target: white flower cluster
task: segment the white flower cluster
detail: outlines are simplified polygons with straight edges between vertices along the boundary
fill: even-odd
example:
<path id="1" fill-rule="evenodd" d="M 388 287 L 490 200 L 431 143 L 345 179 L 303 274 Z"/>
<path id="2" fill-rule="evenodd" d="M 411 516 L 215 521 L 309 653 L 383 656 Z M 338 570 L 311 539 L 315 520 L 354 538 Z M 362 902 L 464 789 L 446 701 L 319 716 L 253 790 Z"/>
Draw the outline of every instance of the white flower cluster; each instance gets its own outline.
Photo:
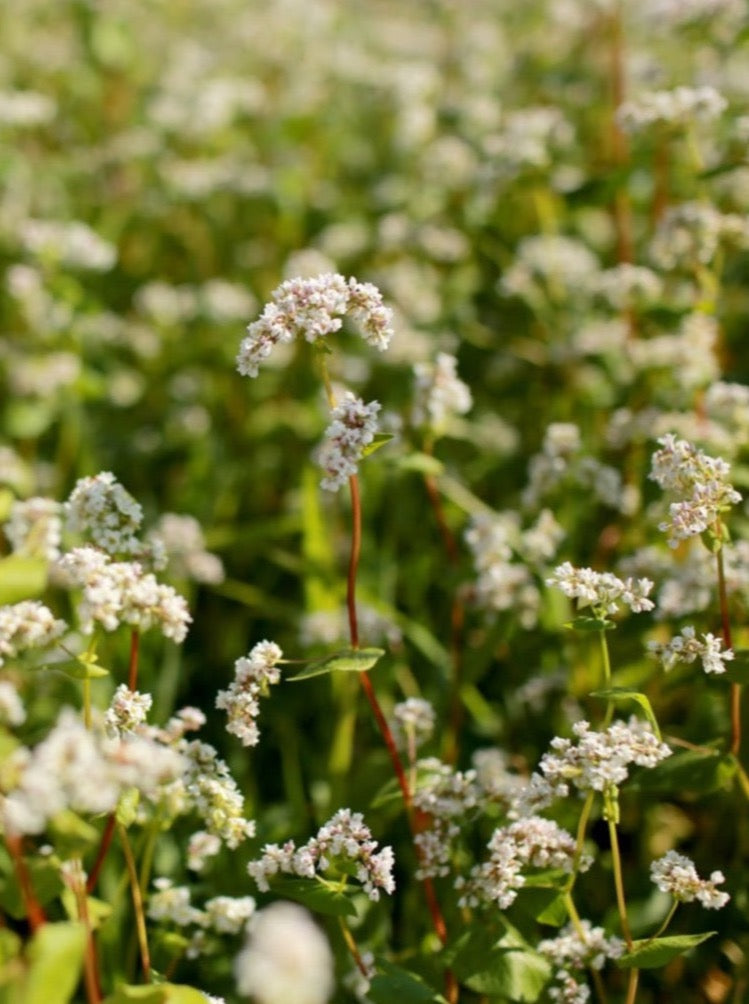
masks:
<path id="1" fill-rule="evenodd" d="M 26 720 L 26 712 L 21 698 L 15 686 L 7 680 L 0 680 L 0 725 L 4 725 L 15 726 L 20 725 Z"/>
<path id="2" fill-rule="evenodd" d="M 688 857 L 672 850 L 662 857 L 652 862 L 650 868 L 651 879 L 660 890 L 668 893 L 681 902 L 690 902 L 696 899 L 707 909 L 719 909 L 726 905 L 730 898 L 728 894 L 715 888 L 726 880 L 720 870 L 712 871 L 709 879 L 700 879 L 694 864 Z"/>
<path id="3" fill-rule="evenodd" d="M 557 303 L 571 297 L 576 299 L 593 293 L 597 285 L 600 266 L 596 257 L 582 241 L 559 234 L 525 237 L 518 245 L 516 260 L 500 279 L 500 289 L 504 294 L 517 296 L 527 301 L 532 308 L 539 308 L 549 301 Z"/>
<path id="4" fill-rule="evenodd" d="M 122 793 L 129 788 L 136 788 L 146 798 L 156 797 L 158 790 L 180 778 L 185 768 L 183 757 L 173 749 L 143 736 L 135 735 L 113 738 L 86 728 L 76 713 L 67 708 L 62 710 L 56 723 L 41 743 L 32 749 L 21 747 L 9 757 L 7 776 L 15 776 L 15 782 L 0 800 L 0 819 L 7 832 L 18 834 L 35 834 L 43 832 L 49 819 L 66 809 L 91 814 L 109 813 L 114 810 Z"/>
<path id="5" fill-rule="evenodd" d="M 49 608 L 39 601 L 27 600 L 18 603 L 0 607 L 0 667 L 7 658 L 14 658 L 23 652 L 33 649 L 46 647 L 62 635 L 67 626 L 64 621 L 56 618 Z"/>
<path id="6" fill-rule="evenodd" d="M 306 647 L 321 644 L 328 646 L 347 640 L 349 631 L 348 612 L 345 606 L 334 610 L 324 609 L 311 612 L 300 617 L 299 641 Z M 401 645 L 403 639 L 401 630 L 396 623 L 385 614 L 363 602 L 358 607 L 359 634 L 373 644 L 383 643 L 392 647 Z"/>
<path id="7" fill-rule="evenodd" d="M 487 861 L 473 867 L 467 880 L 459 878 L 454 885 L 462 892 L 458 905 L 474 907 L 482 903 L 496 902 L 502 910 L 508 908 L 517 897 L 518 890 L 525 885 L 524 869 L 560 869 L 569 873 L 573 871 L 575 856 L 575 839 L 551 820 L 532 815 L 495 830 L 488 844 L 490 855 Z M 578 863 L 580 870 L 586 870 L 593 861 L 589 856 L 583 855 Z"/>
<path id="8" fill-rule="evenodd" d="M 132 555 L 140 552 L 144 548 L 136 536 L 143 520 L 143 511 L 140 505 L 117 480 L 111 472 L 101 472 L 96 475 L 80 479 L 76 484 L 64 507 L 67 525 L 70 530 L 87 534 L 95 545 L 111 555 L 124 554 Z"/>
<path id="9" fill-rule="evenodd" d="M 611 268 L 603 271 L 599 274 L 596 292 L 605 299 L 612 308 L 618 310 L 651 304 L 659 300 L 663 291 L 663 283 L 661 277 L 651 269 L 643 266 L 637 266 L 627 262 L 623 262 Z"/>
<path id="10" fill-rule="evenodd" d="M 325 432 L 325 438 L 318 451 L 317 460 L 326 475 L 321 482 L 321 487 L 331 491 L 336 491 L 357 473 L 357 463 L 361 459 L 363 451 L 373 440 L 377 431 L 377 416 L 381 408 L 377 400 L 367 404 L 350 392 L 346 392 L 342 401 L 331 410 L 331 422 Z"/>
<path id="11" fill-rule="evenodd" d="M 165 552 L 170 575 L 178 579 L 189 579 L 199 583 L 214 585 L 222 582 L 224 578 L 224 569 L 220 558 L 206 550 L 204 536 L 198 520 L 191 516 L 165 512 L 160 518 L 154 530 L 148 537 L 149 542 L 153 543 L 153 538 L 157 538 Z"/>
<path id="12" fill-rule="evenodd" d="M 524 779 L 509 768 L 507 754 L 502 750 L 496 747 L 488 747 L 476 750 L 472 756 L 472 766 L 475 773 L 476 782 L 485 800 L 508 804 L 524 784 Z"/>
<path id="13" fill-rule="evenodd" d="M 326 1004 L 334 991 L 334 961 L 332 952 L 324 935 L 304 908 L 291 902 L 279 901 L 268 906 L 256 913 L 249 926 L 247 943 L 234 960 L 234 970 L 238 991 L 241 996 L 250 996 L 258 1004 Z"/>
<path id="14" fill-rule="evenodd" d="M 152 706 L 153 699 L 150 694 L 131 690 L 124 684 L 120 684 L 117 688 L 104 717 L 105 726 L 111 735 L 120 736 L 124 733 L 136 731 L 138 726 L 145 721 L 148 713 Z"/>
<path id="15" fill-rule="evenodd" d="M 484 145 L 493 163 L 497 165 L 497 172 L 504 176 L 513 176 L 523 169 L 549 169 L 554 161 L 554 154 L 570 148 L 575 138 L 575 129 L 559 108 L 552 106 L 527 106 L 518 111 L 510 112 L 503 117 L 502 131 L 487 138 Z"/>
<path id="16" fill-rule="evenodd" d="M 214 748 L 208 744 L 197 740 L 189 742 L 182 740 L 175 746 L 187 761 L 187 768 L 179 785 L 171 795 L 182 812 L 194 808 L 200 816 L 208 834 L 217 837 L 232 850 L 255 832 L 254 822 L 244 818 L 244 799 L 225 762 L 219 758 Z"/>
<path id="17" fill-rule="evenodd" d="M 477 577 L 474 589 L 475 602 L 485 609 L 495 611 L 514 610 L 523 627 L 532 628 L 536 624 L 541 598 L 531 568 L 549 560 L 555 553 L 565 534 L 549 510 L 542 510 L 534 526 L 522 531 L 518 514 L 512 511 L 496 513 L 480 513 L 474 516 L 465 534 L 465 540 L 472 553 Z"/>
<path id="18" fill-rule="evenodd" d="M 741 496 L 728 481 L 731 466 L 723 459 L 710 457 L 686 440 L 677 439 L 672 433 L 657 439 L 661 448 L 653 455 L 650 476 L 666 492 L 681 499 L 669 505 L 669 520 L 659 523 L 659 529 L 668 533 L 669 544 L 675 548 L 680 540 L 699 535 L 719 522 L 722 513 L 741 500 Z"/>
<path id="19" fill-rule="evenodd" d="M 412 419 L 416 426 L 425 425 L 438 432 L 444 429 L 452 415 L 462 415 L 467 413 L 472 405 L 472 396 L 469 388 L 457 375 L 457 359 L 452 355 L 443 352 L 438 354 L 434 363 L 420 362 L 414 363 L 415 387 L 415 396 Z"/>
<path id="20" fill-rule="evenodd" d="M 35 219 L 28 219 L 21 223 L 19 234 L 21 243 L 25 250 L 46 261 L 51 261 L 62 266 L 100 271 L 107 271 L 112 268 L 117 259 L 117 250 L 113 245 L 103 239 L 86 224 L 79 221 L 66 222 Z"/>
<path id="21" fill-rule="evenodd" d="M 167 921 L 181 927 L 196 925 L 206 930 L 211 930 L 219 934 L 239 934 L 254 913 L 256 904 L 254 898 L 250 896 L 237 897 L 221 896 L 214 897 L 206 902 L 202 911 L 192 906 L 189 886 L 175 886 L 168 878 L 158 878 L 153 882 L 156 890 L 149 895 L 147 915 L 153 920 L 162 922 Z"/>
<path id="22" fill-rule="evenodd" d="M 552 1000 L 572 1004 L 587 1001 L 590 996 L 589 988 L 577 981 L 576 974 L 587 968 L 601 971 L 606 960 L 620 958 L 625 950 L 625 943 L 617 937 L 607 938 L 603 928 L 592 926 L 589 921 L 581 919 L 578 931 L 572 923 L 562 929 L 555 938 L 542 940 L 538 946 L 538 951 L 549 958 L 556 967 L 554 978 L 557 985 L 549 989 L 549 995 Z"/>
<path id="23" fill-rule="evenodd" d="M 662 369 L 678 374 L 679 385 L 684 388 L 708 387 L 720 373 L 715 351 L 718 335 L 718 326 L 715 318 L 703 313 L 693 312 L 684 318 L 677 333 L 630 341 L 627 345 L 627 354 L 638 370 Z"/>
<path id="24" fill-rule="evenodd" d="M 388 846 L 376 853 L 377 844 L 360 813 L 352 813 L 350 809 L 340 809 L 305 845 L 298 848 L 291 839 L 282 846 L 271 844 L 264 846 L 262 857 L 248 864 L 247 871 L 264 893 L 269 890 L 268 879 L 279 873 L 292 874 L 312 879 L 318 871 L 323 872 L 335 865 L 337 859 L 342 860 L 345 870 L 352 862 L 356 868 L 356 877 L 371 901 L 378 901 L 381 889 L 391 895 L 395 887 L 392 873 L 394 858 L 392 848 Z"/>
<path id="25" fill-rule="evenodd" d="M 105 553 L 88 545 L 70 550 L 55 565 L 70 587 L 83 589 L 78 610 L 82 632 L 91 635 L 97 622 L 110 632 L 125 624 L 143 632 L 157 625 L 165 636 L 179 643 L 185 639 L 191 619 L 186 600 L 171 587 L 158 582 L 153 574 L 145 571 L 138 562 L 112 561 Z"/>
<path id="26" fill-rule="evenodd" d="M 55 101 L 51 97 L 34 91 L 22 90 L 0 91 L 0 124 L 16 127 L 34 127 L 45 124 L 54 119 L 57 109 Z"/>
<path id="27" fill-rule="evenodd" d="M 8 519 L 3 528 L 14 553 L 25 556 L 43 558 L 48 561 L 54 561 L 59 557 L 62 533 L 61 505 L 50 498 L 34 497 L 23 501 L 15 500 L 11 506 Z"/>
<path id="28" fill-rule="evenodd" d="M 229 688 L 218 692 L 215 704 L 217 708 L 226 711 L 228 716 L 227 731 L 239 738 L 244 746 L 255 746 L 258 742 L 260 733 L 255 721 L 259 713 L 259 697 L 267 693 L 268 687 L 280 681 L 280 671 L 277 664 L 283 659 L 282 649 L 273 642 L 265 640 L 256 644 L 247 656 L 235 661 L 235 676 Z"/>
<path id="29" fill-rule="evenodd" d="M 418 784 L 413 794 L 413 806 L 421 815 L 422 827 L 414 838 L 419 861 L 416 877 L 421 880 L 427 877 L 446 876 L 449 872 L 449 865 L 453 842 L 460 832 L 458 821 L 466 819 L 468 814 L 479 804 L 480 792 L 476 784 L 475 771 L 458 772 L 435 758 L 429 758 L 418 762 Z"/>
<path id="30" fill-rule="evenodd" d="M 393 711 L 394 727 L 393 731 L 396 741 L 400 746 L 415 749 L 420 744 L 428 740 L 434 731 L 435 721 L 435 712 L 433 706 L 426 700 L 422 698 L 411 697 L 395 705 Z"/>
<path id="31" fill-rule="evenodd" d="M 260 362 L 268 356 L 276 344 L 291 342 L 300 333 L 310 343 L 341 329 L 344 315 L 349 314 L 360 329 L 365 341 L 382 352 L 388 347 L 393 333 L 391 311 L 383 305 L 381 294 L 375 286 L 336 274 L 322 274 L 313 278 L 296 278 L 285 281 L 272 293 L 272 301 L 266 305 L 260 318 L 247 327 L 248 334 L 242 341 L 237 359 L 237 367 L 241 374 L 253 377 L 257 376 Z"/>
<path id="32" fill-rule="evenodd" d="M 728 102 L 715 88 L 708 86 L 694 88 L 679 86 L 672 90 L 655 91 L 643 95 L 639 100 L 626 102 L 619 106 L 616 116 L 619 125 L 625 132 L 636 133 L 644 131 L 654 126 L 685 126 L 695 121 L 710 121 L 718 118 L 728 106 Z"/>
<path id="33" fill-rule="evenodd" d="M 658 739 L 647 724 L 633 717 L 628 722 L 614 721 L 604 732 L 592 731 L 589 724 L 585 720 L 574 723 L 573 729 L 576 739 L 556 737 L 549 743 L 553 752 L 544 753 L 539 765 L 543 780 L 549 785 L 565 794 L 570 783 L 581 791 L 602 791 L 621 785 L 629 775 L 629 766 L 634 765 L 652 768 L 672 753 L 670 747 Z"/>
<path id="34" fill-rule="evenodd" d="M 217 835 L 201 830 L 193 833 L 189 838 L 187 850 L 187 866 L 190 871 L 201 872 L 204 868 L 208 859 L 217 855 L 221 848 L 221 840 Z"/>
<path id="35" fill-rule="evenodd" d="M 577 600 L 578 609 L 591 607 L 596 616 L 603 617 L 617 612 L 622 604 L 634 612 L 652 611 L 654 604 L 648 597 L 655 583 L 646 578 L 628 578 L 624 580 L 609 572 L 600 573 L 588 568 L 574 568 L 570 562 L 565 562 L 555 569 L 552 576 L 546 580 L 547 584 L 559 587 L 566 596 Z"/>
<path id="36" fill-rule="evenodd" d="M 749 241 L 749 224 L 743 216 L 734 213 L 724 214 L 708 203 L 688 202 L 669 208 L 660 221 L 651 243 L 650 253 L 655 265 L 667 270 L 680 269 L 692 270 L 699 265 L 707 265 L 711 263 L 720 248 L 725 245 L 745 247 Z"/>
<path id="37" fill-rule="evenodd" d="M 705 673 L 721 674 L 726 671 L 725 663 L 734 659 L 733 649 L 722 650 L 722 640 L 711 633 L 703 634 L 701 641 L 697 637 L 694 627 L 688 626 L 682 629 L 681 633 L 665 644 L 654 640 L 648 641 L 647 648 L 662 663 L 664 670 L 668 672 L 679 662 L 691 663 L 698 659 L 702 662 Z"/>

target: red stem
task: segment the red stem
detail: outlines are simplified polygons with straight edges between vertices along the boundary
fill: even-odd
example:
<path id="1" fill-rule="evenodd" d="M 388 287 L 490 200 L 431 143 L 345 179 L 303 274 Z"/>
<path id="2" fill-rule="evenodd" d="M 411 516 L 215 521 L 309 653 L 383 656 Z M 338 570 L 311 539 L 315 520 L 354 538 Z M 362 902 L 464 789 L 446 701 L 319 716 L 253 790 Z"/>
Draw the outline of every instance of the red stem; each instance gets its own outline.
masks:
<path id="1" fill-rule="evenodd" d="M 101 840 L 95 861 L 89 874 L 86 885 L 87 893 L 92 894 L 96 887 L 103 863 L 107 855 L 113 839 L 116 823 L 116 816 L 113 812 L 108 818 L 102 834 Z"/>
<path id="2" fill-rule="evenodd" d="M 410 828 L 413 835 L 418 833 L 423 814 L 419 814 L 419 821 L 414 818 L 412 794 L 392 732 L 380 705 L 368 674 L 363 672 L 358 675 L 376 721 L 387 748 L 403 796 Z M 361 548 L 361 503 L 357 476 L 353 475 L 349 480 L 352 508 L 352 540 L 347 582 L 347 607 L 352 648 L 358 648 L 359 640 L 355 593 L 356 579 Z M 431 878 L 426 877 L 423 882 L 427 904 L 434 928 L 442 944 L 447 942 L 447 931 Z M 445 975 L 447 1001 L 451 1004 L 456 1004 L 458 997 L 458 985 L 452 973 L 448 970 Z"/>
<path id="3" fill-rule="evenodd" d="M 5 841 L 13 861 L 23 900 L 26 908 L 27 918 L 32 931 L 35 932 L 45 924 L 47 920 L 45 913 L 35 894 L 29 873 L 22 855 L 22 840 L 21 836 L 6 835 Z"/>
<path id="4" fill-rule="evenodd" d="M 732 640 L 722 546 L 716 554 L 719 600 L 723 641 L 725 649 L 732 648 Z M 730 751 L 733 755 L 738 757 L 741 745 L 742 735 L 741 710 L 741 685 L 737 683 L 731 683 L 730 694 L 730 706 L 731 736 Z"/>
<path id="5" fill-rule="evenodd" d="M 131 634 L 130 652 L 128 674 L 128 686 L 131 691 L 135 691 L 137 688 L 140 635 L 138 629 L 133 629 Z"/>

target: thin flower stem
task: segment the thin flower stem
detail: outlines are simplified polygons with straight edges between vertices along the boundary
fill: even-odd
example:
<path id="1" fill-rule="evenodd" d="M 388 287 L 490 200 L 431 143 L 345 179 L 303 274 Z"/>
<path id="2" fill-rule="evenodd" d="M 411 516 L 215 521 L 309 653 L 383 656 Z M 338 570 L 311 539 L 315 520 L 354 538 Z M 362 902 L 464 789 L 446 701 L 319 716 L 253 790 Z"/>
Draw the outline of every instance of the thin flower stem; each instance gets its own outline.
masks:
<path id="1" fill-rule="evenodd" d="M 349 480 L 352 509 L 352 528 L 351 545 L 347 581 L 347 607 L 351 645 L 355 650 L 359 645 L 358 621 L 356 607 L 356 581 L 361 549 L 361 505 L 358 478 L 354 473 Z"/>
<path id="2" fill-rule="evenodd" d="M 11 856 L 26 910 L 27 918 L 31 929 L 34 933 L 45 924 L 47 920 L 45 913 L 35 894 L 29 873 L 22 855 L 22 837 L 5 834 L 5 842 Z"/>
<path id="3" fill-rule="evenodd" d="M 137 690 L 140 633 L 137 629 L 133 629 L 131 633 L 129 662 L 128 675 L 128 686 L 131 691 Z"/>
<path id="4" fill-rule="evenodd" d="M 633 941 L 627 913 L 623 882 L 621 861 L 616 824 L 610 819 L 608 822 L 614 872 L 614 879 L 616 891 L 617 903 L 622 931 L 625 939 L 628 951 L 632 950 Z"/>
<path id="5" fill-rule="evenodd" d="M 629 977 L 625 1004 L 636 1004 L 636 1000 L 639 978 L 639 969 L 634 968 L 629 971 Z"/>
<path id="6" fill-rule="evenodd" d="M 151 983 L 151 966 L 142 895 L 136 866 L 126 829 L 122 824 L 117 823 L 117 830 L 122 847 L 128 873 L 135 916 L 136 928 L 145 983 Z"/>
<path id="7" fill-rule="evenodd" d="M 116 825 L 116 816 L 113 812 L 107 819 L 102 835 L 96 858 L 87 879 L 87 891 L 90 895 L 94 891 L 97 885 L 100 873 L 113 839 Z"/>
<path id="8" fill-rule="evenodd" d="M 403 797 L 409 825 L 414 836 L 418 831 L 418 821 L 414 816 L 412 792 L 392 732 L 377 698 L 367 672 L 361 672 L 358 676 L 388 751 Z M 352 529 L 351 548 L 347 580 L 347 606 L 351 646 L 355 649 L 359 647 L 359 638 L 355 591 L 361 544 L 361 502 L 357 475 L 353 475 L 349 480 L 352 509 Z M 447 940 L 447 930 L 431 879 L 427 877 L 423 881 L 427 904 L 434 928 L 441 943 L 445 944 Z M 448 970 L 445 974 L 446 998 L 450 1004 L 457 1004 L 459 989 L 453 974 Z"/>
<path id="9" fill-rule="evenodd" d="M 598 631 L 603 670 L 604 684 L 605 689 L 609 689 L 611 685 L 611 667 L 609 649 L 605 630 Z M 609 698 L 603 722 L 603 727 L 607 728 L 611 723 L 614 711 L 614 702 Z"/>
<path id="10" fill-rule="evenodd" d="M 721 546 L 716 553 L 716 560 L 721 623 L 724 648 L 732 648 L 732 641 L 723 553 L 723 549 Z M 741 746 L 742 736 L 741 709 L 741 685 L 737 683 L 731 683 L 730 694 L 730 713 L 731 729 L 730 752 L 738 758 Z"/>
<path id="11" fill-rule="evenodd" d="M 79 920 L 84 924 L 87 939 L 84 960 L 84 982 L 88 1004 L 100 1004 L 102 997 L 99 981 L 96 948 L 88 910 L 87 895 L 87 890 L 82 866 L 79 875 L 80 880 L 75 882 L 74 891 Z"/>
<path id="12" fill-rule="evenodd" d="M 89 676 L 85 676 L 82 683 L 83 695 L 83 712 L 84 724 L 87 730 L 91 730 L 92 724 L 91 695 L 91 681 Z"/>
<path id="13" fill-rule="evenodd" d="M 339 915 L 338 920 L 340 929 L 345 943 L 358 969 L 365 979 L 369 979 L 370 973 L 360 953 L 353 936 L 346 923 L 345 918 Z"/>
<path id="14" fill-rule="evenodd" d="M 453 763 L 457 762 L 459 751 L 459 739 L 463 716 L 463 705 L 461 699 L 463 629 L 465 617 L 464 606 L 457 591 L 453 598 L 450 615 L 451 635 L 450 639 L 451 679 L 450 707 L 444 745 L 444 754 L 446 762 Z M 434 476 L 426 473 L 424 481 L 427 494 L 450 565 L 454 567 L 458 564 L 460 557 L 457 541 L 446 519 L 441 495 Z M 424 448 L 427 455 L 432 455 L 432 442 L 427 442 Z"/>
<path id="15" fill-rule="evenodd" d="M 588 791 L 578 823 L 576 838 L 576 844 L 573 859 L 573 870 L 566 891 L 566 895 L 570 895 L 579 873 L 579 865 L 583 852 L 587 826 L 595 796 L 594 791 Z"/>
<path id="16" fill-rule="evenodd" d="M 651 942 L 662 936 L 668 927 L 676 912 L 680 904 L 679 900 L 675 900 L 664 920 L 657 930 L 647 941 Z"/>

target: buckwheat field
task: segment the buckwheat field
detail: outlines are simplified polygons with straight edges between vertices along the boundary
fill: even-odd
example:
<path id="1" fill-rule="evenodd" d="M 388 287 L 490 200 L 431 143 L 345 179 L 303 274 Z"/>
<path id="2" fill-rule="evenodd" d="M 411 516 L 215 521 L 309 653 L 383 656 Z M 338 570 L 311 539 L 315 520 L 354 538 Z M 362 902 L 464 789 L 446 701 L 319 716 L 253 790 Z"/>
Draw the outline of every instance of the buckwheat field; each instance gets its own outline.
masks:
<path id="1" fill-rule="evenodd" d="M 0 5 L 0 1004 L 744 1004 L 749 998 L 749 23 L 746 0 L 504 0 L 8 0 Z"/>

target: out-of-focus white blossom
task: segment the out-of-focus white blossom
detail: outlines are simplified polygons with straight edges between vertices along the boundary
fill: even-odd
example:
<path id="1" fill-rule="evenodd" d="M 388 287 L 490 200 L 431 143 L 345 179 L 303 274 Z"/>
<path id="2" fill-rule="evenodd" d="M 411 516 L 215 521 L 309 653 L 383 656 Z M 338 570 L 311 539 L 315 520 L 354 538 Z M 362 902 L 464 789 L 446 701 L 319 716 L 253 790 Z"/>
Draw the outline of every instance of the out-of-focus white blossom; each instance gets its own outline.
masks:
<path id="1" fill-rule="evenodd" d="M 234 970 L 238 991 L 241 996 L 250 996 L 259 1004 L 326 1004 L 334 991 L 333 955 L 325 937 L 305 909 L 294 903 L 278 901 L 257 912 L 251 920 L 246 944 L 234 960 Z"/>
<path id="2" fill-rule="evenodd" d="M 0 725 L 17 726 L 23 724 L 26 718 L 26 711 L 17 689 L 13 684 L 6 680 L 0 680 Z"/>
<path id="3" fill-rule="evenodd" d="M 434 757 L 417 762 L 417 784 L 413 794 L 413 805 L 427 821 L 415 835 L 414 840 L 418 855 L 417 879 L 449 875 L 452 845 L 460 830 L 460 822 L 464 822 L 479 804 L 480 794 L 474 770 L 457 771 Z"/>
<path id="4" fill-rule="evenodd" d="M 63 620 L 55 618 L 53 613 L 40 601 L 26 600 L 15 604 L 0 607 L 0 667 L 8 658 L 14 658 L 23 652 L 48 646 L 63 634 L 67 627 Z"/>
<path id="5" fill-rule="evenodd" d="M 413 411 L 413 422 L 417 425 L 426 425 L 438 432 L 443 430 L 452 415 L 462 415 L 468 412 L 472 405 L 472 396 L 469 388 L 457 375 L 457 361 L 455 357 L 446 353 L 439 353 L 434 363 L 419 362 L 414 365 L 415 383 L 415 397 Z"/>
<path id="6" fill-rule="evenodd" d="M 60 548 L 62 533 L 61 505 L 52 499 L 39 497 L 35 497 L 22 501 L 17 500 L 12 503 L 8 519 L 3 528 L 4 532 L 10 543 L 14 553 L 25 556 L 43 558 L 49 561 L 55 561 L 60 555 Z"/>
<path id="7" fill-rule="evenodd" d="M 155 536 L 160 540 L 166 553 L 168 571 L 177 579 L 186 578 L 200 583 L 211 584 L 221 583 L 224 578 L 224 569 L 220 557 L 206 550 L 204 536 L 199 522 L 193 516 L 165 513 L 160 518 L 148 540 Z"/>
<path id="8" fill-rule="evenodd" d="M 114 265 L 117 259 L 117 250 L 113 245 L 103 239 L 86 224 L 79 221 L 65 222 L 35 219 L 29 219 L 21 224 L 19 237 L 24 249 L 44 260 L 63 266 L 100 271 L 109 271 Z"/>
<path id="9" fill-rule="evenodd" d="M 671 90 L 656 91 L 642 95 L 638 100 L 628 101 L 619 106 L 616 116 L 619 125 L 625 132 L 634 133 L 643 131 L 654 126 L 685 126 L 695 121 L 711 121 L 719 117 L 727 107 L 728 102 L 715 88 L 708 86 L 693 88 L 681 86 Z"/>

